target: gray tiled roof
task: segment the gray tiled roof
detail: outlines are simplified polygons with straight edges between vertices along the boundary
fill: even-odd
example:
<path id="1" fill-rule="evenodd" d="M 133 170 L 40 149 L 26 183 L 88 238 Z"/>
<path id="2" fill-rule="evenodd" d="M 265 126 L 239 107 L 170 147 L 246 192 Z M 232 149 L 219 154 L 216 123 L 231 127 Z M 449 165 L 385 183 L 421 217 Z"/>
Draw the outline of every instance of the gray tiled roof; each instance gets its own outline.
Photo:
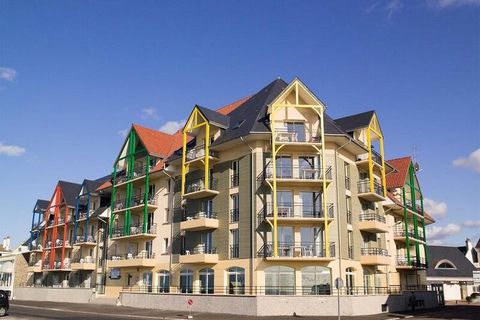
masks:
<path id="1" fill-rule="evenodd" d="M 473 270 L 476 270 L 475 266 L 467 259 L 458 247 L 440 246 L 428 246 L 427 248 L 429 265 L 427 271 L 427 277 L 472 277 Z M 450 261 L 455 265 L 457 269 L 435 269 L 435 267 L 440 261 L 444 259 Z"/>
<path id="2" fill-rule="evenodd" d="M 64 181 L 60 180 L 58 183 L 60 186 L 65 199 L 66 203 L 68 206 L 75 207 L 76 202 L 76 198 L 80 191 L 82 185 L 80 184 Z"/>
<path id="3" fill-rule="evenodd" d="M 343 128 L 345 131 L 350 132 L 355 130 L 356 129 L 361 128 L 368 127 L 373 116 L 375 112 L 371 110 L 371 111 L 364 112 L 357 114 L 335 119 L 336 124 Z"/>

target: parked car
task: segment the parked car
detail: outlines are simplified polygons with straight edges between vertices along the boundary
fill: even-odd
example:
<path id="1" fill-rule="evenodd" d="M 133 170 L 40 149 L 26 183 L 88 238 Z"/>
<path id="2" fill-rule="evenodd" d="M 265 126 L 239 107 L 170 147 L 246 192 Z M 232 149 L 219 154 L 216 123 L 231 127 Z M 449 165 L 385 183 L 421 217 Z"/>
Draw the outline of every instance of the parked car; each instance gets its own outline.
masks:
<path id="1" fill-rule="evenodd" d="M 1 290 L 0 291 L 0 317 L 2 317 L 6 315 L 9 308 L 9 299 L 8 295 L 5 291 Z"/>

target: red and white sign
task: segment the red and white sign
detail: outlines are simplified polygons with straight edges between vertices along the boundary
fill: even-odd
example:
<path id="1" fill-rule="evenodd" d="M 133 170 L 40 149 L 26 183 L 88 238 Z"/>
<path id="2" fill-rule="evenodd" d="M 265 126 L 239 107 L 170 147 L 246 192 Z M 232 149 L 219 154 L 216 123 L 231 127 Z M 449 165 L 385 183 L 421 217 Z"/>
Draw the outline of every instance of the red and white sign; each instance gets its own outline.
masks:
<path id="1" fill-rule="evenodd" d="M 191 299 L 187 299 L 187 304 L 191 306 L 192 304 L 193 306 L 193 300 Z"/>

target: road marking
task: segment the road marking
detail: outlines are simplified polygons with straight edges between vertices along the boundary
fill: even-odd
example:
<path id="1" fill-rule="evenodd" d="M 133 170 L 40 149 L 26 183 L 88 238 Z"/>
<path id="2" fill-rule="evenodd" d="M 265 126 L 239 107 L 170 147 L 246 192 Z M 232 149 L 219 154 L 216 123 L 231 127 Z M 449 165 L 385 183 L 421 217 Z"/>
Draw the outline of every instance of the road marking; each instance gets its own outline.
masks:
<path id="1" fill-rule="evenodd" d="M 122 314 L 123 315 L 115 314 L 102 313 L 87 311 L 69 310 L 57 308 L 48 308 L 33 306 L 10 304 L 10 306 L 20 307 L 34 309 L 45 310 L 62 312 L 79 313 L 84 314 L 97 315 L 115 317 L 126 317 L 130 318 L 149 319 L 173 320 L 178 320 L 184 318 L 162 317 L 158 317 L 142 315 L 138 315 Z"/>

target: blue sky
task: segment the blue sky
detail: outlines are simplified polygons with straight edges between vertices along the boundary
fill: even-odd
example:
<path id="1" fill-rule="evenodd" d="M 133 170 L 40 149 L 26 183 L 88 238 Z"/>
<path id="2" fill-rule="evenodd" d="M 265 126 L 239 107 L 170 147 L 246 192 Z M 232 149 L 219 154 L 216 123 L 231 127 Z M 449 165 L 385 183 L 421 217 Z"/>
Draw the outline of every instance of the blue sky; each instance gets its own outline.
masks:
<path id="1" fill-rule="evenodd" d="M 32 208 L 37 198 L 49 199 L 59 178 L 79 183 L 84 178 L 95 178 L 108 174 L 123 140 L 122 134 L 133 122 L 157 129 L 167 124 L 170 129 L 186 117 L 195 104 L 216 108 L 256 91 L 277 77 L 289 80 L 298 75 L 328 106 L 328 113 L 334 118 L 375 108 L 378 113 L 386 141 L 387 159 L 415 153 L 422 168 L 419 177 L 430 211 L 438 221 L 430 231 L 431 239 L 438 243 L 461 245 L 466 236 L 476 239 L 480 236 L 480 214 L 477 201 L 480 190 L 480 0 L 374 0 L 367 1 L 103 1 L 1 1 L 0 9 L 0 236 L 11 235 L 15 244 L 27 238 Z"/>

